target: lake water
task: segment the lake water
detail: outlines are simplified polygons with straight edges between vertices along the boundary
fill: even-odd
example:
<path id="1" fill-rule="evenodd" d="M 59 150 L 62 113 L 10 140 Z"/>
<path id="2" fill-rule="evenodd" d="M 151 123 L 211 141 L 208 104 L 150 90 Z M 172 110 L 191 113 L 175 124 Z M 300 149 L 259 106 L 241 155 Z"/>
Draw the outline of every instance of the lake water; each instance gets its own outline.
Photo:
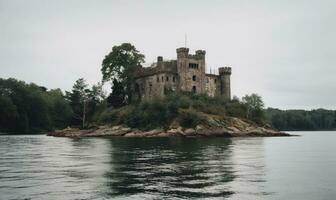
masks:
<path id="1" fill-rule="evenodd" d="M 300 199 L 304 200 L 313 199 L 336 199 L 336 132 L 291 132 L 302 137 L 240 138 L 113 138 L 88 138 L 78 139 L 49 137 L 42 135 L 32 135 L 0 136 L 0 199 L 140 199 L 205 199 Z"/>

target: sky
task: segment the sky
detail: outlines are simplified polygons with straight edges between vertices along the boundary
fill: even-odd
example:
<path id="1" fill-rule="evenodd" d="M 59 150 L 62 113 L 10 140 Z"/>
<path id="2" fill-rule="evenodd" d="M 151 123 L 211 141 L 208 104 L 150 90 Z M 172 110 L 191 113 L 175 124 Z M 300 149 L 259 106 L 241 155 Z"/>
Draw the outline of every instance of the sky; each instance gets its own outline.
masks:
<path id="1" fill-rule="evenodd" d="M 155 61 L 157 56 L 161 56 L 165 59 L 176 59 L 176 48 L 185 46 L 185 34 L 187 38 L 187 46 L 191 52 L 200 49 L 206 50 L 206 62 L 208 70 L 217 71 L 218 67 L 231 66 L 233 72 L 231 78 L 232 94 L 239 97 L 253 93 L 261 95 L 267 107 L 274 107 L 282 109 L 314 109 L 319 108 L 336 109 L 336 0 L 253 0 L 209 0 L 205 1 L 191 0 L 171 0 L 167 1 L 155 0 L 37 0 L 0 0 L 0 78 L 7 78 L 11 77 L 51 88 L 59 88 L 69 91 L 76 79 L 83 77 L 91 84 L 101 81 L 101 63 L 105 55 L 111 51 L 111 47 L 128 41 L 147 57 L 145 66 Z"/>

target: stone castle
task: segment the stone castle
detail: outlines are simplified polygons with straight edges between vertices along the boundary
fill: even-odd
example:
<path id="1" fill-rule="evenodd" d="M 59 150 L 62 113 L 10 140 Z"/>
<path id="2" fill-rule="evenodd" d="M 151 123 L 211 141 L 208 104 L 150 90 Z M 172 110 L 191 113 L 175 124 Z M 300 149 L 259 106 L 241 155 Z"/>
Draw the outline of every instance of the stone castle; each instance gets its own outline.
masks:
<path id="1" fill-rule="evenodd" d="M 210 96 L 222 95 L 227 99 L 231 99 L 230 79 L 231 71 L 231 67 L 222 67 L 218 68 L 219 75 L 206 73 L 205 52 L 204 50 L 198 50 L 193 54 L 189 54 L 189 48 L 179 48 L 176 50 L 177 54 L 177 59 L 175 60 L 164 61 L 162 56 L 158 56 L 156 64 L 155 62 L 149 67 L 142 68 L 135 73 L 134 93 L 132 97 L 136 100 L 149 100 L 163 97 L 170 91 L 187 91 L 199 94 L 206 94 Z"/>

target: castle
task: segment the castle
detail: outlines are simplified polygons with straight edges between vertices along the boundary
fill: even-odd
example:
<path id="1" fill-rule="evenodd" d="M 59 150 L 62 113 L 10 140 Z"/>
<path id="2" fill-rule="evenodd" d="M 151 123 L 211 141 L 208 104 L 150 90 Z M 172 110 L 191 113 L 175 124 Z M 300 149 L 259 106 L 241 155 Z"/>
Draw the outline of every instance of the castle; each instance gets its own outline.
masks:
<path id="1" fill-rule="evenodd" d="M 177 48 L 177 60 L 163 61 L 163 57 L 159 56 L 157 58 L 157 62 L 152 64 L 151 66 L 139 69 L 135 74 L 134 90 L 133 98 L 136 100 L 149 100 L 163 97 L 170 91 L 187 91 L 199 94 L 206 94 L 210 96 L 222 95 L 227 99 L 231 99 L 230 79 L 231 71 L 231 67 L 220 67 L 218 70 L 220 75 L 210 74 L 206 74 L 205 51 L 203 50 L 198 50 L 193 54 L 189 54 L 189 48 Z"/>

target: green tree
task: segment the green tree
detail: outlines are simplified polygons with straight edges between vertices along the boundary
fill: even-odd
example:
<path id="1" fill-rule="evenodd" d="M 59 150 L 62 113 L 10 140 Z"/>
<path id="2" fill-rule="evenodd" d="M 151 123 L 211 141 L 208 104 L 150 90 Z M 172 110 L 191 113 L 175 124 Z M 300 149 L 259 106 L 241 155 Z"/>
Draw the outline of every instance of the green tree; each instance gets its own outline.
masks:
<path id="1" fill-rule="evenodd" d="M 138 51 L 132 44 L 128 43 L 124 43 L 118 46 L 113 46 L 112 51 L 107 55 L 105 57 L 103 61 L 101 70 L 103 77 L 103 82 L 110 81 L 116 79 L 124 85 L 127 97 L 128 103 L 132 98 L 132 85 L 134 81 L 134 72 L 143 66 L 145 56 Z"/>
<path id="2" fill-rule="evenodd" d="M 246 118 L 254 121 L 258 123 L 261 123 L 264 117 L 263 109 L 264 107 L 264 103 L 262 100 L 261 96 L 260 96 L 257 94 L 254 93 L 250 95 L 245 95 L 242 99 L 242 103 L 245 104 L 246 108 Z"/>
<path id="3" fill-rule="evenodd" d="M 69 99 L 73 112 L 73 117 L 72 124 L 76 125 L 80 125 L 80 123 L 83 129 L 85 127 L 86 119 L 86 108 L 89 94 L 88 83 L 87 85 L 85 79 L 81 78 L 77 80 L 73 86 L 72 91 L 67 93 L 67 98 Z"/>
<path id="4" fill-rule="evenodd" d="M 0 130 L 5 131 L 7 131 L 13 128 L 14 124 L 11 123 L 14 122 L 17 120 L 18 115 L 16 106 L 14 105 L 12 101 L 8 96 L 0 95 Z"/>
<path id="5" fill-rule="evenodd" d="M 126 97 L 126 93 L 123 84 L 116 79 L 114 79 L 113 82 L 112 88 L 112 92 L 110 94 L 107 99 L 108 104 L 116 108 L 123 106 L 125 103 Z"/>
<path id="6" fill-rule="evenodd" d="M 106 96 L 102 86 L 103 86 L 102 83 L 93 84 L 90 90 L 88 90 L 87 102 L 86 109 L 86 119 L 88 123 L 92 123 L 94 122 L 94 118 L 97 112 L 98 112 L 103 109 L 105 104 L 104 103 Z"/>
<path id="7" fill-rule="evenodd" d="M 52 124 L 53 124 L 49 107 L 50 103 L 47 97 L 48 92 L 46 88 L 33 84 L 27 84 L 22 81 L 18 81 L 14 79 L 0 79 L 0 94 L 1 98 L 0 102 L 1 106 L 1 129 L 10 132 L 37 132 L 49 130 L 53 128 Z"/>
<path id="8" fill-rule="evenodd" d="M 52 126 L 56 128 L 64 128 L 70 125 L 70 121 L 73 113 L 69 103 L 66 99 L 63 93 L 60 89 L 53 89 L 45 93 L 45 98 L 47 98 L 48 105 L 49 107 L 49 111 L 52 123 Z"/>

